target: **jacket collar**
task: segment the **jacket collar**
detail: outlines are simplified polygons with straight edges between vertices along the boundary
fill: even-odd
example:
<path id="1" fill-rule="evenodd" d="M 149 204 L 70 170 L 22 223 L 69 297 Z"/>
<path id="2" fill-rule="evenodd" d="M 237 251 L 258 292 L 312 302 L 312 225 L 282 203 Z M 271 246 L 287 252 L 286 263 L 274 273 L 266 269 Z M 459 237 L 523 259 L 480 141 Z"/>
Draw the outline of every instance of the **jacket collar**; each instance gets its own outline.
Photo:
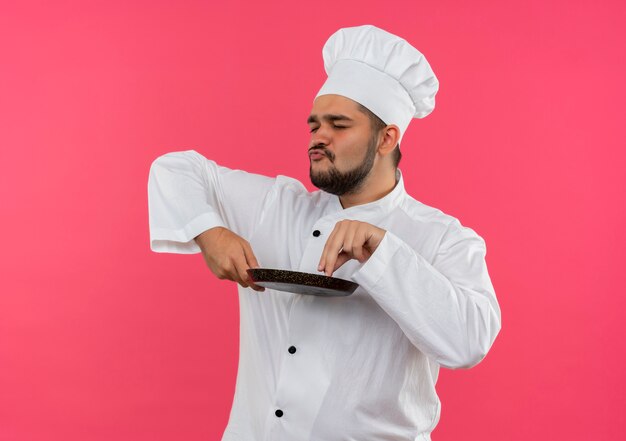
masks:
<path id="1" fill-rule="evenodd" d="M 398 206 L 406 194 L 404 186 L 403 177 L 400 169 L 396 169 L 396 185 L 392 191 L 380 199 L 364 204 L 358 205 L 344 209 L 341 204 L 338 196 L 327 194 L 331 199 L 332 211 L 347 217 L 357 216 L 368 213 L 377 214 L 385 214 L 392 211 L 396 207 Z"/>

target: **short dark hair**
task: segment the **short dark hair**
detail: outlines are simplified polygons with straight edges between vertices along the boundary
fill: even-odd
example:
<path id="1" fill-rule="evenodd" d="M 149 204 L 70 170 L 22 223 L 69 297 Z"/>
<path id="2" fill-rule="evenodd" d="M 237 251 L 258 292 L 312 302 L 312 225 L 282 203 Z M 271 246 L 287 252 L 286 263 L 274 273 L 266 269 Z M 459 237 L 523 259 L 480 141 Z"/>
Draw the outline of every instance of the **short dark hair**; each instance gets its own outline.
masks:
<path id="1" fill-rule="evenodd" d="M 374 134 L 373 136 L 377 136 L 387 125 L 376 115 L 372 112 L 366 107 L 357 102 L 359 110 L 363 113 L 369 118 L 372 130 Z M 397 168 L 402 156 L 399 143 L 398 143 L 392 153 L 392 159 L 394 167 Z"/>

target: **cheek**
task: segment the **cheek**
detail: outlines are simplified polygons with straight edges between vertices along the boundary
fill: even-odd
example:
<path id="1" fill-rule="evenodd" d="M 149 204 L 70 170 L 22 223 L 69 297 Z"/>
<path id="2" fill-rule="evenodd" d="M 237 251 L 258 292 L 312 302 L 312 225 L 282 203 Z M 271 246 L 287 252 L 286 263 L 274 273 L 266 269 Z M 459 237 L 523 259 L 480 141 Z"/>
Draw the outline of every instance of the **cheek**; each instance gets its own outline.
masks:
<path id="1" fill-rule="evenodd" d="M 346 149 L 341 151 L 341 153 L 336 153 L 335 164 L 338 168 L 344 170 L 351 169 L 359 165 L 363 161 L 364 155 L 360 149 L 355 148 L 353 149 Z"/>
<path id="2" fill-rule="evenodd" d="M 350 161 L 354 163 L 360 163 L 365 157 L 367 153 L 368 145 L 368 139 L 361 139 L 360 137 L 351 139 L 344 150 L 346 158 Z"/>

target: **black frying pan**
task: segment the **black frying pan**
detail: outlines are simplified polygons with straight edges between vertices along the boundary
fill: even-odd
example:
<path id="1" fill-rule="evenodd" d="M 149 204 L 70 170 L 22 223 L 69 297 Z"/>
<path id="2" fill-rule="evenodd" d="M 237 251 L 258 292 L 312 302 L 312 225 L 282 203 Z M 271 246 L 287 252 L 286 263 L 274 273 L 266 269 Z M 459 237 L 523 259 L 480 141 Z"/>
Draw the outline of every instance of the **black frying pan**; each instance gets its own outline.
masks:
<path id="1" fill-rule="evenodd" d="M 246 270 L 250 277 L 255 284 L 266 288 L 300 294 L 312 295 L 329 297 L 346 296 L 351 295 L 359 285 L 353 282 L 343 279 L 316 274 L 276 269 L 258 268 Z"/>

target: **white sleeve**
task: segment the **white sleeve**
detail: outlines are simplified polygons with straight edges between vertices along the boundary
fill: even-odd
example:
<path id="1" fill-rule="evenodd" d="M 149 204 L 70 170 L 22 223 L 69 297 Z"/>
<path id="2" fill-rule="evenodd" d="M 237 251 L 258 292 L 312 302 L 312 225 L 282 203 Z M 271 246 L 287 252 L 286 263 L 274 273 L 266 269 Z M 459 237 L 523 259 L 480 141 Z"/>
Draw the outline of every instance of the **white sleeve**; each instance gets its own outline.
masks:
<path id="1" fill-rule="evenodd" d="M 501 327 L 500 310 L 485 262 L 486 248 L 483 239 L 470 229 L 462 226 L 456 221 L 446 234 L 432 265 L 402 240 L 388 231 L 377 249 L 351 278 L 361 285 L 399 326 L 411 342 L 421 351 L 441 365 L 450 368 L 467 368 L 478 364 L 487 354 Z"/>
<path id="2" fill-rule="evenodd" d="M 152 251 L 188 254 L 200 252 L 200 248 L 193 239 L 201 233 L 211 228 L 219 226 L 225 227 L 246 239 L 250 237 L 257 219 L 261 212 L 265 197 L 273 187 L 276 179 L 221 167 L 193 150 L 169 153 L 157 158 L 151 165 L 148 182 L 148 197 L 150 245 Z"/>

